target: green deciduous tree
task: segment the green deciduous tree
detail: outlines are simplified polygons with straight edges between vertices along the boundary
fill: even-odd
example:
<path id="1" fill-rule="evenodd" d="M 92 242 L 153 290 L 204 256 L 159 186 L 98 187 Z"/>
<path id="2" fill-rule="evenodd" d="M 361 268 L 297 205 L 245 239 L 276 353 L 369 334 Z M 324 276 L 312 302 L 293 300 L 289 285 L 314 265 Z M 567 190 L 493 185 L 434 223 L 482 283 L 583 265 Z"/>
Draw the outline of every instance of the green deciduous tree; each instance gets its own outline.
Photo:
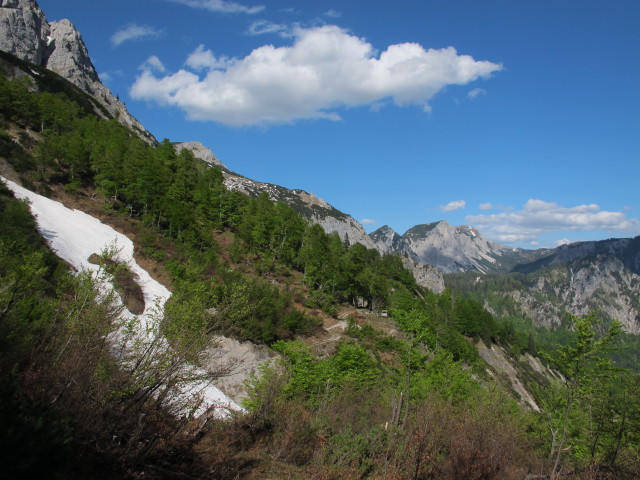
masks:
<path id="1" fill-rule="evenodd" d="M 551 436 L 550 456 L 551 466 L 550 477 L 555 478 L 559 473 L 564 453 L 571 452 L 575 459 L 589 460 L 589 453 L 594 451 L 593 446 L 601 434 L 601 427 L 595 428 L 598 423 L 597 407 L 607 390 L 605 386 L 613 380 L 615 368 L 608 355 L 614 348 L 622 326 L 617 322 L 613 322 L 604 334 L 599 336 L 597 332 L 600 324 L 597 314 L 593 311 L 584 317 L 572 317 L 575 336 L 573 343 L 559 348 L 546 358 L 564 375 L 563 385 L 552 388 L 550 393 L 545 398 L 544 406 L 548 417 Z"/>

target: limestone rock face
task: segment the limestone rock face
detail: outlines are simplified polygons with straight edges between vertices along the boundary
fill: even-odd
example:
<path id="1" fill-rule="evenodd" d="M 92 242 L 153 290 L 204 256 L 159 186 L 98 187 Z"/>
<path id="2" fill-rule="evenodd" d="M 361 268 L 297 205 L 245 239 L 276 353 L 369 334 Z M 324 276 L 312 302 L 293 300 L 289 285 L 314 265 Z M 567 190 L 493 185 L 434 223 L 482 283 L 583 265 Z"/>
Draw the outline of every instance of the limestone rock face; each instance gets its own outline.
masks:
<path id="1" fill-rule="evenodd" d="M 550 254 L 549 249 L 527 250 L 509 247 L 492 242 L 486 239 L 474 228 L 467 226 L 453 226 L 444 221 L 416 225 L 400 236 L 387 226 L 382 227 L 369 235 L 381 252 L 405 255 L 420 264 L 435 266 L 444 273 L 475 271 L 482 273 L 505 273 L 511 271 L 514 266 L 532 262 Z"/>
<path id="2" fill-rule="evenodd" d="M 0 0 L 0 50 L 10 53 L 19 58 L 41 66 L 45 59 L 50 29 L 43 12 L 33 0 Z"/>
<path id="3" fill-rule="evenodd" d="M 478 275 L 469 289 L 481 288 L 492 292 L 494 298 L 504 297 L 510 301 L 494 303 L 490 306 L 498 316 L 522 316 L 530 319 L 538 325 L 550 328 L 561 326 L 568 313 L 577 316 L 584 316 L 594 309 L 606 318 L 619 320 L 626 332 L 640 334 L 640 252 L 640 236 L 633 238 L 613 239 L 594 242 L 581 242 L 562 246 L 549 251 L 545 256 L 529 263 L 520 264 L 513 270 L 520 275 L 511 277 L 510 282 L 500 283 L 499 279 Z M 517 309 L 517 315 L 511 309 L 514 305 Z"/>
<path id="4" fill-rule="evenodd" d="M 224 169 L 228 169 L 215 155 L 211 150 L 206 147 L 201 143 L 196 141 L 189 142 L 185 142 L 177 143 L 174 146 L 178 154 L 184 149 L 186 149 L 192 153 L 195 157 L 200 159 L 204 161 L 210 165 L 220 167 Z"/>
<path id="5" fill-rule="evenodd" d="M 491 242 L 483 238 L 476 229 L 466 226 L 453 226 L 444 221 L 427 224 L 416 225 L 400 236 L 389 227 L 385 226 L 371 233 L 370 237 L 374 242 L 381 252 L 406 255 L 414 261 L 421 264 L 434 266 L 446 273 L 459 272 L 473 270 L 484 273 L 504 270 L 505 259 L 501 258 L 506 254 L 509 256 L 518 250 Z"/>
<path id="6" fill-rule="evenodd" d="M 442 293 L 445 288 L 445 284 L 442 272 L 436 267 L 418 263 L 403 255 L 402 258 L 404 267 L 411 271 L 418 285 L 423 287 L 435 293 Z"/>
<path id="7" fill-rule="evenodd" d="M 96 99 L 115 118 L 138 134 L 141 138 L 149 143 L 156 143 L 155 139 L 127 110 L 125 105 L 110 92 L 100 81 L 81 36 L 73 24 L 68 20 L 49 23 L 42 11 L 34 0 L 0 0 L 0 50 L 10 53 L 21 59 L 46 68 L 60 75 Z"/>
<path id="8" fill-rule="evenodd" d="M 416 262 L 419 262 L 419 258 L 409 247 L 402 236 L 398 235 L 392 228 L 386 225 L 369 234 L 369 236 L 381 253 L 389 253 L 407 256 Z"/>
<path id="9" fill-rule="evenodd" d="M 465 226 L 450 226 L 445 220 L 434 224 L 418 225 L 407 231 L 402 237 L 409 248 L 417 256 L 421 263 L 438 266 L 443 272 L 450 273 L 459 271 L 476 270 L 484 273 L 490 269 L 490 265 L 496 263 L 496 258 L 506 247 L 487 241 L 475 229 Z"/>
<path id="10" fill-rule="evenodd" d="M 565 310 L 576 316 L 584 316 L 591 310 L 597 310 L 610 319 L 618 319 L 627 333 L 640 334 L 640 309 L 637 300 L 640 296 L 640 275 L 626 268 L 621 259 L 611 255 L 600 254 L 595 256 L 576 258 L 566 263 L 554 263 L 552 267 L 530 275 L 537 275 L 537 279 L 532 286 L 511 291 L 509 295 L 516 301 L 524 313 L 538 324 L 548 327 L 560 325 Z M 621 239 L 622 242 L 630 239 Z"/>
<path id="11" fill-rule="evenodd" d="M 83 90 L 92 94 L 95 94 L 95 84 L 100 82 L 98 75 L 90 59 L 89 54 L 79 32 L 69 20 L 64 19 L 57 22 L 50 23 L 50 43 L 45 64 L 46 68 L 55 72 L 67 79 Z"/>

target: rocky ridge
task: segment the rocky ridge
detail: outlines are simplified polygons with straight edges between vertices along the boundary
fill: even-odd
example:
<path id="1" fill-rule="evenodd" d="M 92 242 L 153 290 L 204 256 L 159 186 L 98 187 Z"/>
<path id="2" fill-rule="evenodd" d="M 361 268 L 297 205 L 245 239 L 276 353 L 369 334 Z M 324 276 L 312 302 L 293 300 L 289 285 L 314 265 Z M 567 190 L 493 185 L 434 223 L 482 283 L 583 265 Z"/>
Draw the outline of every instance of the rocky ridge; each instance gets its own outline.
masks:
<path id="1" fill-rule="evenodd" d="M 414 226 L 402 235 L 399 235 L 388 226 L 382 227 L 369 235 L 372 240 L 381 252 L 405 255 L 420 264 L 435 266 L 444 273 L 451 273 L 469 271 L 484 273 L 509 272 L 515 264 L 529 262 L 548 254 L 549 250 L 526 250 L 509 247 L 486 240 L 476 229 L 468 226 L 454 226 L 445 221 L 431 223 Z"/>
<path id="2" fill-rule="evenodd" d="M 191 151 L 195 157 L 203 160 L 213 166 L 221 167 L 224 175 L 224 184 L 228 189 L 238 191 L 247 195 L 255 197 L 264 192 L 274 201 L 281 201 L 287 204 L 311 222 L 321 225 L 327 233 L 337 233 L 343 241 L 347 241 L 351 244 L 360 243 L 369 248 L 377 248 L 375 244 L 367 234 L 361 224 L 350 216 L 338 210 L 322 199 L 313 194 L 300 189 L 290 189 L 273 184 L 256 181 L 230 171 L 223 163 L 218 160 L 214 153 L 199 142 L 181 142 L 174 145 L 178 152 L 185 148 Z"/>
<path id="3" fill-rule="evenodd" d="M 48 69 L 60 75 L 96 99 L 113 118 L 117 118 L 120 122 L 138 134 L 141 138 L 149 143 L 156 143 L 156 139 L 127 110 L 125 105 L 117 98 L 101 82 L 91 60 L 87 49 L 79 32 L 69 20 L 63 20 L 56 22 L 48 22 L 43 12 L 34 0 L 0 0 L 0 50 L 14 55 L 20 59 Z M 97 114 L 104 116 L 104 111 L 96 109 Z"/>
<path id="4" fill-rule="evenodd" d="M 494 301 L 484 306 L 498 316 L 519 316 L 530 318 L 535 324 L 549 328 L 561 326 L 568 313 L 577 316 L 584 316 L 591 310 L 596 310 L 609 319 L 618 319 L 627 333 L 640 334 L 640 241 L 640 237 L 621 239 L 613 239 L 595 242 L 581 242 L 559 247 L 550 251 L 543 257 L 531 262 L 518 265 L 513 268 L 513 275 L 478 275 L 471 278 L 457 275 L 445 276 L 446 285 L 470 292 L 477 290 L 491 292 Z M 495 298 L 506 298 L 507 302 L 500 301 Z M 514 305 L 517 311 L 509 306 Z"/>
<path id="5" fill-rule="evenodd" d="M 552 268 L 539 273 L 535 282 L 531 288 L 516 289 L 508 293 L 521 307 L 524 312 L 538 324 L 550 327 L 560 324 L 565 310 L 576 316 L 584 316 L 591 310 L 598 310 L 607 317 L 621 322 L 624 330 L 629 333 L 640 334 L 640 276 L 626 268 L 620 259 L 612 256 L 601 255 L 591 259 L 580 258 L 568 263 L 558 263 Z"/>

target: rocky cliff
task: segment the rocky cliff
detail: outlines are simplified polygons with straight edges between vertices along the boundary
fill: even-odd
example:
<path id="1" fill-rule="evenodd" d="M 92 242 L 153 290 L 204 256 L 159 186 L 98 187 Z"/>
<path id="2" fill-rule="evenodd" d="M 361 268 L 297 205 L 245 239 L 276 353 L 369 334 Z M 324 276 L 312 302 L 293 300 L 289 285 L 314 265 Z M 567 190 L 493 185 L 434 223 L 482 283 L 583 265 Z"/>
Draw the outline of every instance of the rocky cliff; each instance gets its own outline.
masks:
<path id="1" fill-rule="evenodd" d="M 519 300 L 526 312 L 539 323 L 546 324 L 558 323 L 563 309 L 574 315 L 583 316 L 590 310 L 596 309 L 609 318 L 619 320 L 627 332 L 640 335 L 640 237 L 629 239 L 614 239 L 595 242 L 581 242 L 563 246 L 553 251 L 552 255 L 532 264 L 519 266 L 517 270 L 530 272 L 529 276 L 536 279 L 531 288 L 514 290 L 511 295 Z"/>
<path id="2" fill-rule="evenodd" d="M 517 265 L 512 275 L 445 275 L 446 285 L 469 292 L 478 291 L 491 292 L 485 297 L 492 300 L 486 306 L 499 316 L 516 316 L 529 318 L 539 325 L 550 328 L 561 325 L 568 314 L 584 316 L 591 310 L 597 310 L 608 319 L 616 319 L 622 323 L 624 330 L 630 333 L 640 334 L 640 237 L 629 239 L 614 239 L 595 242 L 581 242 L 563 246 L 550 251 L 543 257 L 533 262 Z"/>
<path id="3" fill-rule="evenodd" d="M 96 99 L 106 110 L 109 114 L 134 131 L 147 142 L 156 143 L 155 139 L 127 110 L 124 104 L 112 94 L 108 88 L 101 83 L 79 32 L 68 19 L 49 23 L 42 11 L 34 0 L 0 0 L 0 50 L 14 55 L 20 59 L 48 69 L 60 75 Z M 104 115 L 103 110 L 95 110 L 100 115 Z"/>

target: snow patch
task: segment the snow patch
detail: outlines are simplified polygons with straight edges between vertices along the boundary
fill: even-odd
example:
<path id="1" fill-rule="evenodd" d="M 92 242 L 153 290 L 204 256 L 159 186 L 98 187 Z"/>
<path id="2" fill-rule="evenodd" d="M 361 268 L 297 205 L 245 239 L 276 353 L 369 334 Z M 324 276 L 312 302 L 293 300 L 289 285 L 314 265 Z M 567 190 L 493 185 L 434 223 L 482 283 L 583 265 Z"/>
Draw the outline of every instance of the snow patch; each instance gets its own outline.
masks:
<path id="1" fill-rule="evenodd" d="M 90 271 L 95 278 L 100 281 L 99 266 L 89 262 L 88 258 L 93 254 L 100 254 L 106 250 L 117 250 L 114 260 L 126 264 L 136 277 L 144 295 L 145 309 L 141 315 L 135 316 L 124 307 L 122 320 L 135 328 L 134 339 L 126 345 L 125 349 L 133 348 L 133 343 L 142 341 L 151 342 L 158 340 L 156 351 L 160 357 L 171 348 L 166 340 L 155 336 L 165 303 L 172 293 L 148 274 L 134 259 L 134 244 L 129 238 L 84 212 L 67 208 L 59 202 L 47 198 L 30 191 L 11 181 L 0 176 L 17 198 L 28 201 L 32 213 L 36 219 L 38 229 L 55 253 L 78 271 Z M 188 381 L 174 388 L 169 400 L 170 408 L 176 415 L 182 416 L 187 414 L 200 415 L 212 407 L 217 415 L 226 416 L 229 411 L 242 411 L 242 408 L 206 379 L 206 371 L 189 365 L 183 375 L 197 380 Z M 115 343 L 124 338 L 125 333 L 121 331 L 111 333 L 111 340 Z M 104 293 L 114 287 L 104 281 L 99 287 Z"/>

